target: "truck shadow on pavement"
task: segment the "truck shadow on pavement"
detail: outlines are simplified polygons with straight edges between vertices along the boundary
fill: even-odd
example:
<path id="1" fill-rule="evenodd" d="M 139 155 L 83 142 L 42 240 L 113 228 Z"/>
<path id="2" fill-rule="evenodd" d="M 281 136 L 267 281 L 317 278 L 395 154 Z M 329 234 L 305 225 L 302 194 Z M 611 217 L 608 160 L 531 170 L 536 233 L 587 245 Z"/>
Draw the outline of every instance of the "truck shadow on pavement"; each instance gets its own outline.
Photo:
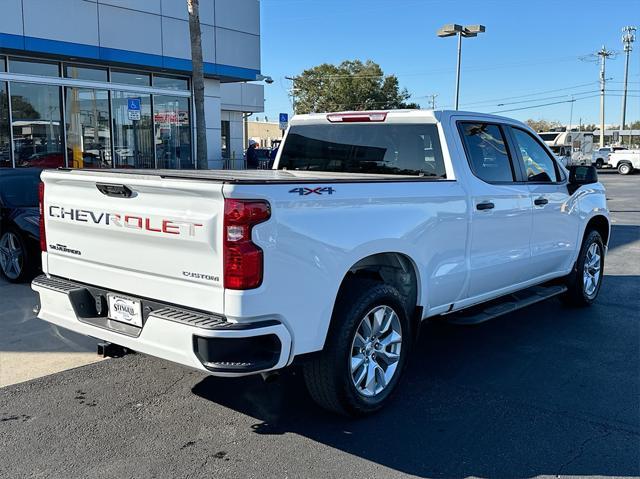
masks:
<path id="1" fill-rule="evenodd" d="M 623 224 L 612 224 L 611 229 L 609 247 L 609 252 L 620 247 L 636 242 L 638 242 L 640 247 L 640 226 Z M 630 211 L 623 211 L 628 213 Z"/>
<path id="2" fill-rule="evenodd" d="M 355 420 L 334 416 L 316 407 L 306 392 L 300 371 L 293 370 L 282 375 L 276 382 L 265 383 L 258 376 L 233 380 L 207 377 L 192 388 L 195 394 L 257 419 L 251 428 L 255 434 L 276 435 L 292 433 L 395 470 L 423 477 L 452 477 L 479 476 L 499 478 L 533 477 L 541 474 L 639 476 L 640 417 L 637 402 L 640 391 L 638 368 L 640 361 L 638 317 L 640 276 L 606 276 L 599 302 L 589 309 L 566 309 L 556 298 L 476 327 L 459 327 L 430 322 L 423 329 L 395 399 L 376 416 Z"/>

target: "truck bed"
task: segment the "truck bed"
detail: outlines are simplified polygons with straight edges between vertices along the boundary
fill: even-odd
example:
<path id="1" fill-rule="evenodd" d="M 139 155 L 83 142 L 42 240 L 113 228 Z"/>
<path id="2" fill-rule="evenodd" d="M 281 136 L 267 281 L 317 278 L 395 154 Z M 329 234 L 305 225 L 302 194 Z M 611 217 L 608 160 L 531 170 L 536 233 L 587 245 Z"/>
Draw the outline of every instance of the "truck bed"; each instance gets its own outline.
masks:
<path id="1" fill-rule="evenodd" d="M 97 174 L 102 177 L 113 177 L 121 181 L 123 177 L 138 176 L 209 181 L 218 183 L 241 184 L 261 184 L 314 183 L 375 182 L 438 181 L 447 181 L 442 179 L 425 176 L 348 173 L 293 170 L 181 170 L 159 169 L 80 169 L 58 168 L 58 171 L 70 172 L 74 174 L 84 175 L 89 174 Z"/>

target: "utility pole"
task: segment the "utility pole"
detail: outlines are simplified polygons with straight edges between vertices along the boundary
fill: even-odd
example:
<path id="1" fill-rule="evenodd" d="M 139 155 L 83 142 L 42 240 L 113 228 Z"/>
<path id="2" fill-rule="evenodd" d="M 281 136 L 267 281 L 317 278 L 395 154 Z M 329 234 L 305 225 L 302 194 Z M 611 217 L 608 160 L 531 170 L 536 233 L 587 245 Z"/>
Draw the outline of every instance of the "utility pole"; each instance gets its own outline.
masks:
<path id="1" fill-rule="evenodd" d="M 625 26 L 622 30 L 623 34 L 622 36 L 623 48 L 625 55 L 625 71 L 624 78 L 623 95 L 621 112 L 621 120 L 619 134 L 621 145 L 623 137 L 622 135 L 625 128 L 627 95 L 628 81 L 629 60 L 632 49 L 632 44 L 635 40 L 635 36 L 636 26 Z"/>
<path id="2" fill-rule="evenodd" d="M 605 119 L 605 89 L 606 81 L 605 77 L 606 59 L 613 56 L 615 52 L 607 50 L 604 44 L 601 49 L 596 54 L 600 59 L 600 141 L 599 139 L 600 148 L 604 148 Z"/>
<path id="3" fill-rule="evenodd" d="M 571 102 L 570 115 L 569 124 L 567 130 L 569 133 L 571 130 L 572 126 L 573 110 L 575 99 L 574 100 L 574 95 L 571 95 L 571 97 L 570 104 Z"/>
<path id="4" fill-rule="evenodd" d="M 436 102 L 435 100 L 438 95 L 439 94 L 431 94 L 426 96 L 429 98 L 430 98 L 431 110 L 435 110 L 436 108 Z"/>

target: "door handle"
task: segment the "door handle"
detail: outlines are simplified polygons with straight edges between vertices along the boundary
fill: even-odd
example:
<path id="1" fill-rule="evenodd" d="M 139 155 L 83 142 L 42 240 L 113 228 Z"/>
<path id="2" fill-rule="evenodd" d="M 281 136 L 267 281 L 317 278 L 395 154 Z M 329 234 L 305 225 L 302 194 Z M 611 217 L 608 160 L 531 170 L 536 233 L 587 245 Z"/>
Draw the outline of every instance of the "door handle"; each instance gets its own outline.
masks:
<path id="1" fill-rule="evenodd" d="M 537 198 L 534 200 L 534 204 L 537 206 L 542 206 L 548 204 L 548 199 L 547 199 L 543 197 L 539 197 L 541 198 Z"/>
<path id="2" fill-rule="evenodd" d="M 478 203 L 476 206 L 477 210 L 486 210 L 493 209 L 495 206 L 493 202 L 486 201 L 484 202 Z"/>

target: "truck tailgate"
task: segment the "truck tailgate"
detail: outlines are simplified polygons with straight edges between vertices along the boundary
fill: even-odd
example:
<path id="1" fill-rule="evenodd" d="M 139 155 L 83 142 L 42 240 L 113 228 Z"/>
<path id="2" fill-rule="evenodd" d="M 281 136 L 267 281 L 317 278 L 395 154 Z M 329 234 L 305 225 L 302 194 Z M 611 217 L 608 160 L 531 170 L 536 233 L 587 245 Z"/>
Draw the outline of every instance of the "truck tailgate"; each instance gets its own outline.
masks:
<path id="1" fill-rule="evenodd" d="M 45 190 L 44 211 L 48 252 L 43 257 L 43 269 L 49 274 L 141 297 L 162 300 L 170 297 L 172 303 L 222 314 L 224 305 L 222 241 L 224 202 L 221 182 L 163 178 L 152 175 L 50 170 L 42 173 Z"/>

